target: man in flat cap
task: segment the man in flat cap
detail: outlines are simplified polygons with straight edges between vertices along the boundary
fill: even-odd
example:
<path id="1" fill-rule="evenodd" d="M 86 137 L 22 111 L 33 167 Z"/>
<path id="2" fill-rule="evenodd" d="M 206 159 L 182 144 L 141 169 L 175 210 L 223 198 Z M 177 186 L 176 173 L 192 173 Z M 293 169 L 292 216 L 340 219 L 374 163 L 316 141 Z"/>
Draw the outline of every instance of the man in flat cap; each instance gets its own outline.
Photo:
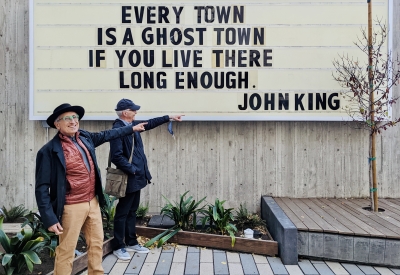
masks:
<path id="1" fill-rule="evenodd" d="M 120 260 L 128 260 L 132 258 L 127 251 L 132 251 L 138 253 L 148 253 L 148 249 L 140 245 L 137 240 L 135 227 L 136 221 L 136 214 L 140 201 L 140 190 L 148 184 L 152 178 L 148 168 L 146 156 L 145 156 L 143 143 L 139 132 L 135 132 L 133 135 L 121 137 L 110 142 L 111 161 L 115 164 L 117 168 L 128 174 L 128 183 L 125 197 L 119 198 L 114 219 L 114 234 L 113 245 L 114 253 Z M 115 109 L 118 117 L 113 124 L 113 129 L 119 129 L 128 125 L 136 125 L 135 117 L 140 107 L 128 99 L 121 99 L 118 103 Z M 164 115 L 166 116 L 149 119 L 144 127 L 146 131 L 170 121 L 182 121 L 182 115 Z M 132 151 L 134 145 L 132 161 L 128 162 Z"/>
<path id="2" fill-rule="evenodd" d="M 101 178 L 95 154 L 95 147 L 113 139 L 119 138 L 127 135 L 131 136 L 133 132 L 143 131 L 145 123 L 127 126 L 97 133 L 93 133 L 79 129 L 79 121 L 84 116 L 85 110 L 80 106 L 71 106 L 67 102 L 54 109 L 53 114 L 48 117 L 47 124 L 51 127 L 59 130 L 55 137 L 42 147 L 37 154 L 36 165 L 36 180 L 35 193 L 37 203 L 43 223 L 48 230 L 59 235 L 59 244 L 56 249 L 54 275 L 60 275 L 71 274 L 75 249 L 81 229 L 84 233 L 88 249 L 88 274 L 104 274 L 102 266 L 102 258 L 103 234 L 102 219 L 99 206 L 105 202 L 102 190 Z"/>

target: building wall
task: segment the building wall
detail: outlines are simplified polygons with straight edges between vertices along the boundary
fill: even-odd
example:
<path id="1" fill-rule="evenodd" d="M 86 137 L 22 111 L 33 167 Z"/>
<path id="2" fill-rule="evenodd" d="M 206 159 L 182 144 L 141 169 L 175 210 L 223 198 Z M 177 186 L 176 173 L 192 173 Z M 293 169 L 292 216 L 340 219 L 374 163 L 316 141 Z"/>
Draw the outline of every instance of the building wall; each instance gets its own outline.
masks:
<path id="1" fill-rule="evenodd" d="M 296 197 L 365 197 L 369 196 L 368 173 L 368 133 L 353 127 L 352 123 L 334 122 L 184 122 L 174 124 L 175 140 L 168 134 L 166 124 L 142 134 L 153 179 L 153 183 L 142 191 L 142 201 L 149 202 L 151 212 L 157 212 L 165 204 L 162 195 L 174 200 L 186 191 L 198 199 L 207 196 L 207 201 L 212 202 L 217 198 L 227 201 L 226 205 L 234 208 L 245 202 L 248 210 L 255 211 L 260 207 L 260 195 Z M 29 9 L 27 0 L 0 0 L 0 205 L 8 207 L 23 204 L 30 209 L 35 208 L 34 186 L 35 160 L 37 151 L 57 133 L 52 129 L 43 128 L 40 121 L 28 121 L 29 100 Z M 378 136 L 377 153 L 379 197 L 400 197 L 399 173 L 400 161 L 400 127 L 395 127 Z M 100 131 L 111 127 L 112 121 L 81 121 L 81 128 L 92 131 Z M 100 168 L 105 176 L 109 145 L 105 144 L 98 148 L 97 153 Z M 394 54 L 400 53 L 400 20 L 394 20 Z M 394 18 L 400 18 L 400 1 L 394 1 Z M 400 116 L 400 104 L 394 110 L 394 116 Z M 396 87 L 394 93 L 400 95 L 400 89 Z"/>

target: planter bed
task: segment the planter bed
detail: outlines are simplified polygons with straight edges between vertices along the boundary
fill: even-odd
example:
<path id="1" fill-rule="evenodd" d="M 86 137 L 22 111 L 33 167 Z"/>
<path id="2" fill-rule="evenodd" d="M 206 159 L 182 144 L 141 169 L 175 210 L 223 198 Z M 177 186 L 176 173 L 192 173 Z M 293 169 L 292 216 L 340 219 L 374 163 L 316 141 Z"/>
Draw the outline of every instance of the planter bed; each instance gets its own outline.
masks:
<path id="1" fill-rule="evenodd" d="M 191 246 L 217 248 L 215 249 L 227 250 L 273 256 L 278 255 L 278 243 L 272 240 L 247 239 L 249 238 L 236 237 L 236 241 L 234 247 L 231 246 L 231 237 L 219 235 L 186 231 L 180 231 L 167 242 Z M 149 227 L 137 226 L 136 231 L 137 235 L 143 236 L 148 238 L 152 238 L 166 230 L 167 229 L 162 229 Z"/>

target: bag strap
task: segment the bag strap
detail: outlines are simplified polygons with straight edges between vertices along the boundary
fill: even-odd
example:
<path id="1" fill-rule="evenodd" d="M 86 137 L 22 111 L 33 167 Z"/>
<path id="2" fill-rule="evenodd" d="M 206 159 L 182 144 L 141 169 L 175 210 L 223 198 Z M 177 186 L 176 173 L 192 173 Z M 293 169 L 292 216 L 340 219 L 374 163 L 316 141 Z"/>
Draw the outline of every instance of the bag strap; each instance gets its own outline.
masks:
<path id="1" fill-rule="evenodd" d="M 134 146 L 134 134 L 131 136 L 133 137 L 132 142 L 132 148 L 129 160 L 129 163 L 131 163 L 133 154 Z M 109 151 L 108 162 L 108 168 L 112 167 L 111 166 L 111 150 Z"/>

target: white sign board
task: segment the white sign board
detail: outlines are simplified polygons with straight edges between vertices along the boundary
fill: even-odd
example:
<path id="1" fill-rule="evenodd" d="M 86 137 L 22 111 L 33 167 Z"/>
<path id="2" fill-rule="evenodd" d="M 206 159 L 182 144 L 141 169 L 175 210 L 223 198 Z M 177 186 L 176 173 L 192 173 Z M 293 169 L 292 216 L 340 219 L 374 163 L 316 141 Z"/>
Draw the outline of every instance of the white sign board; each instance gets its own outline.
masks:
<path id="1" fill-rule="evenodd" d="M 344 1 L 340 0 L 293 0 L 287 1 L 265 0 L 238 1 L 232 0 L 220 0 L 205 2 L 165 0 L 121 0 L 117 1 L 91 0 L 30 0 L 30 119 L 39 120 L 46 119 L 59 104 L 66 103 L 83 106 L 86 110 L 85 118 L 92 120 L 107 120 L 115 118 L 115 105 L 122 98 L 128 98 L 142 106 L 137 118 L 143 119 L 166 114 L 186 114 L 185 120 L 342 120 L 347 118 L 339 86 L 332 78 L 333 68 L 332 62 L 340 54 L 347 54 L 361 60 L 366 58 L 354 44 L 361 32 L 367 25 L 367 4 L 365 0 Z M 373 4 L 373 16 L 390 23 L 391 0 L 375 0 Z"/>

